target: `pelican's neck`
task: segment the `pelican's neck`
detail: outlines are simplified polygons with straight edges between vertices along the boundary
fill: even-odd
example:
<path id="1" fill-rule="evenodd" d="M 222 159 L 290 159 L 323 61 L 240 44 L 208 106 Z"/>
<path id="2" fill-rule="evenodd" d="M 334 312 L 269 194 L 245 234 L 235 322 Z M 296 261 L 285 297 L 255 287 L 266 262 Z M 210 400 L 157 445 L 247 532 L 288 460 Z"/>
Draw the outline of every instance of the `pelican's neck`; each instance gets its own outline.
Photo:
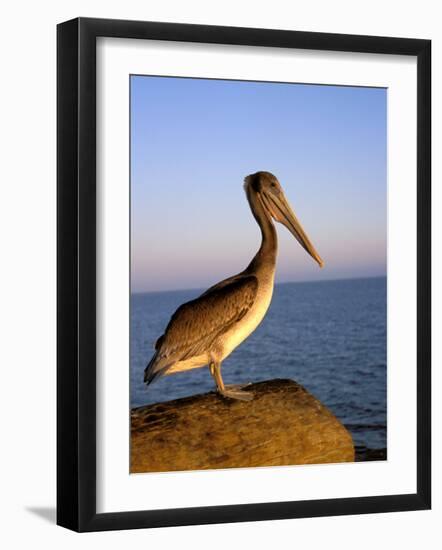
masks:
<path id="1" fill-rule="evenodd" d="M 255 268 L 263 264 L 271 266 L 275 265 L 277 253 L 277 245 L 278 247 L 276 229 L 270 216 L 264 208 L 261 200 L 256 192 L 248 190 L 247 197 L 252 212 L 260 228 L 262 237 L 261 245 L 257 253 L 248 268 Z"/>

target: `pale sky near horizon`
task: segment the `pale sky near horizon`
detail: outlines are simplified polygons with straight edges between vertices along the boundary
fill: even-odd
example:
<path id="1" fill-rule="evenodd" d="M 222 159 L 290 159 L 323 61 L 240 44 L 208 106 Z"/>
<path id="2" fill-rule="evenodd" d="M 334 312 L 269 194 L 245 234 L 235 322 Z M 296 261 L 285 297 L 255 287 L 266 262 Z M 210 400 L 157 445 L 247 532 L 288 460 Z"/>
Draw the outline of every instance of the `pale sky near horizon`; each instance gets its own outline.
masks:
<path id="1" fill-rule="evenodd" d="M 386 121 L 387 89 L 139 76 L 131 76 L 131 292 L 207 287 L 245 268 L 260 245 L 260 231 L 250 211 L 243 189 L 243 177 L 259 170 L 268 170 L 277 176 L 291 205 L 325 263 L 322 271 L 282 225 L 276 224 L 280 242 L 276 282 L 319 280 L 386 275 Z"/>

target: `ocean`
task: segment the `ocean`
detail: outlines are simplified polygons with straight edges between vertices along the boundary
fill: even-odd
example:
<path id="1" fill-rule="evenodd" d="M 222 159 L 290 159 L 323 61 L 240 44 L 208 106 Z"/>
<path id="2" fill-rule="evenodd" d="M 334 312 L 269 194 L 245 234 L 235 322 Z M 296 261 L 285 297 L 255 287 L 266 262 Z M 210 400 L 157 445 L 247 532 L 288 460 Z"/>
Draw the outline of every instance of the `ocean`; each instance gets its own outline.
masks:
<path id="1" fill-rule="evenodd" d="M 246 383 L 278 378 L 289 378 L 298 382 L 324 403 L 351 432 L 357 451 L 362 454 L 386 449 L 386 277 L 374 278 L 276 284 L 270 309 L 257 330 L 223 362 L 222 372 L 225 383 Z M 172 314 L 179 305 L 198 296 L 205 289 L 147 293 L 136 293 L 131 295 L 130 373 L 131 407 L 160 402 L 214 390 L 215 386 L 207 367 L 162 378 L 147 388 L 143 382 L 143 371 L 152 354 L 155 341 L 163 332 Z"/>

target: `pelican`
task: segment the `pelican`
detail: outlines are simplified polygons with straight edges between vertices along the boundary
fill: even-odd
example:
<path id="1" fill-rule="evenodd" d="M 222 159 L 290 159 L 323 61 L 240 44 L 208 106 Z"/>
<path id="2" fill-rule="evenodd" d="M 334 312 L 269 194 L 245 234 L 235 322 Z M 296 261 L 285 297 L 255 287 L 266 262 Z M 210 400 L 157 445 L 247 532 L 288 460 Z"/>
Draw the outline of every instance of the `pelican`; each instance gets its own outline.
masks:
<path id="1" fill-rule="evenodd" d="M 300 244 L 322 268 L 323 262 L 301 225 L 285 197 L 283 190 L 277 178 L 269 172 L 261 171 L 245 177 L 244 188 L 251 211 L 261 230 L 261 245 L 255 256 L 245 270 L 214 285 L 197 298 L 180 306 L 172 316 L 162 336 L 156 342 L 154 355 L 144 370 L 144 381 L 148 385 L 163 375 L 168 375 L 208 365 L 219 393 L 226 398 L 248 401 L 253 398 L 252 392 L 243 390 L 244 385 L 225 385 L 221 375 L 221 367 L 223 360 L 253 332 L 264 318 L 272 299 L 277 252 L 277 234 L 273 220 L 286 226 Z"/>

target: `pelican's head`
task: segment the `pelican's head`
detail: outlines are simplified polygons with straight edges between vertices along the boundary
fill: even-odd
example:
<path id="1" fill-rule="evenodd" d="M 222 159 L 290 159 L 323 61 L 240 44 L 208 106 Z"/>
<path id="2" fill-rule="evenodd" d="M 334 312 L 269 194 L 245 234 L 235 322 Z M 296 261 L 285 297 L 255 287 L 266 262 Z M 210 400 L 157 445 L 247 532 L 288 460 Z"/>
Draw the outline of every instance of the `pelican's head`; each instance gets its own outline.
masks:
<path id="1" fill-rule="evenodd" d="M 258 197 L 267 215 L 287 227 L 301 245 L 322 268 L 324 263 L 306 234 L 287 200 L 281 185 L 276 177 L 269 172 L 261 171 L 245 177 L 245 188 L 247 195 L 254 194 Z"/>

